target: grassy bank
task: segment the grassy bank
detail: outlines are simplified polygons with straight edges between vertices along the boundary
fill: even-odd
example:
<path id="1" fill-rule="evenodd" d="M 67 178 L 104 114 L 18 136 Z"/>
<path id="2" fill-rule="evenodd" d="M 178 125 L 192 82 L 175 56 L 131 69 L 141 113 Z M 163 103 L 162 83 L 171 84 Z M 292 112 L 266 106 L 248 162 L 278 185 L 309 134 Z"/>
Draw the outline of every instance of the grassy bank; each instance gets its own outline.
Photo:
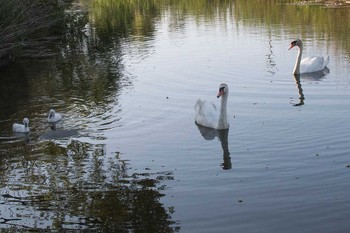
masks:
<path id="1" fill-rule="evenodd" d="M 324 5 L 328 7 L 343 7 L 350 6 L 350 1 L 348 0 L 291 0 L 291 2 L 293 2 L 303 4 L 319 4 Z"/>
<path id="2" fill-rule="evenodd" d="M 51 40 L 53 35 L 59 34 L 60 27 L 62 27 L 64 7 L 62 3 L 57 0 L 0 0 L 0 68 L 10 62 L 15 56 L 21 56 L 21 49 L 30 47 L 41 46 Z"/>

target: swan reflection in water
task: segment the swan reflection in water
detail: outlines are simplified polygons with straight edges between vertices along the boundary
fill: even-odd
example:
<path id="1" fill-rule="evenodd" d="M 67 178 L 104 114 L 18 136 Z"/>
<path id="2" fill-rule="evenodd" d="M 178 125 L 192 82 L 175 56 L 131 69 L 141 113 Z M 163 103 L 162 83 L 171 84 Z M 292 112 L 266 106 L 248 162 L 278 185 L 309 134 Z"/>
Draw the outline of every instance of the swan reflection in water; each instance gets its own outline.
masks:
<path id="1" fill-rule="evenodd" d="M 65 138 L 69 138 L 75 136 L 79 136 L 79 132 L 78 129 L 61 129 L 57 128 L 57 126 L 58 122 L 50 122 L 49 125 L 50 130 L 49 130 L 42 135 L 41 135 L 40 139 L 47 140 L 61 139 Z"/>
<path id="2" fill-rule="evenodd" d="M 292 105 L 294 106 L 299 106 L 304 105 L 304 101 L 305 99 L 301 83 L 301 79 L 305 80 L 314 81 L 318 81 L 322 80 L 323 77 L 329 73 L 329 70 L 326 66 L 326 68 L 320 71 L 311 73 L 299 74 L 293 74 L 294 78 L 298 91 L 300 97 L 299 98 L 299 103 L 295 104 Z"/>
<path id="3" fill-rule="evenodd" d="M 201 134 L 204 138 L 206 140 L 213 140 L 217 137 L 220 140 L 223 151 L 223 162 L 221 165 L 224 170 L 228 170 L 232 168 L 232 166 L 230 154 L 228 147 L 228 135 L 229 129 L 225 129 L 219 130 L 206 127 L 204 127 L 196 123 L 197 126 Z"/>

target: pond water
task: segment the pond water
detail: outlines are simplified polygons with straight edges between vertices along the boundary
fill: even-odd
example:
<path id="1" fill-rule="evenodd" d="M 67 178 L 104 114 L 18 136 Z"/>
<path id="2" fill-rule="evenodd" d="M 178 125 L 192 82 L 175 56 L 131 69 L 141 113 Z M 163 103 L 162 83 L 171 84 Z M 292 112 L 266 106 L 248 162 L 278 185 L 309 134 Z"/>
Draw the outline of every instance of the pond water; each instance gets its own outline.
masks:
<path id="1" fill-rule="evenodd" d="M 350 227 L 350 182 L 350 89 L 350 8 L 337 8 L 277 1 L 141 1 L 93 0 L 66 13 L 72 19 L 67 26 L 67 32 L 56 50 L 57 55 L 38 59 L 24 57 L 0 73 L 0 227 L 9 231 L 25 231 L 29 229 L 74 230 L 87 230 L 123 232 L 347 232 Z M 230 89 L 227 108 L 230 127 L 227 131 L 209 130 L 194 123 L 194 105 L 198 98 L 220 103 L 216 96 L 220 83 L 227 83 Z M 330 55 L 327 73 L 294 76 L 292 72 L 297 54 L 297 49 L 288 50 L 290 42 L 300 37 L 304 44 L 304 55 Z M 13 134 L 11 127 L 13 122 L 21 122 L 25 116 L 30 120 L 30 134 Z M 63 120 L 55 125 L 48 125 L 46 118 L 51 107 L 63 115 Z"/>

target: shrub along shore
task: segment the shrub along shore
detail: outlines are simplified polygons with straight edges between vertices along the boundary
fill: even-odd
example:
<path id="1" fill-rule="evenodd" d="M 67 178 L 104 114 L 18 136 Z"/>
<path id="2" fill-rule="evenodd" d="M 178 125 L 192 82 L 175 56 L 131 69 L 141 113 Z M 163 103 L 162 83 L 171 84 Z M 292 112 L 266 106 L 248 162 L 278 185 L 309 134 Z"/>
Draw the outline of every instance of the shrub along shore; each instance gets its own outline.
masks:
<path id="1" fill-rule="evenodd" d="M 15 58 L 23 55 L 24 48 L 37 47 L 42 47 L 44 43 L 48 43 L 59 36 L 63 30 L 64 8 L 66 5 L 63 1 L 55 0 L 0 0 L 0 69 L 11 63 Z"/>

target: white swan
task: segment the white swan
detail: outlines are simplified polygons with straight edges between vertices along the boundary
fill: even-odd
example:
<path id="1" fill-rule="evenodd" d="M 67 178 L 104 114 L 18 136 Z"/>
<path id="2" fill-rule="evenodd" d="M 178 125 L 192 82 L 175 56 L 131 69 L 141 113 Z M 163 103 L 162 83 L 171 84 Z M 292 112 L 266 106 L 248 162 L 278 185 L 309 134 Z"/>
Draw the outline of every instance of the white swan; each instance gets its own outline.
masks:
<path id="1" fill-rule="evenodd" d="M 302 41 L 299 39 L 296 40 L 291 42 L 291 44 L 289 50 L 296 46 L 298 47 L 298 53 L 296 61 L 293 72 L 293 74 L 310 73 L 319 71 L 325 69 L 329 62 L 329 56 L 324 57 L 322 56 L 307 57 L 301 60 L 302 55 L 303 47 Z"/>
<path id="2" fill-rule="evenodd" d="M 195 107 L 195 111 L 196 113 L 195 118 L 195 122 L 200 125 L 203 126 L 207 127 L 221 130 L 222 129 L 228 129 L 229 125 L 227 121 L 227 101 L 229 90 L 228 86 L 226 84 L 222 83 L 219 87 L 219 92 L 217 96 L 217 98 L 221 97 L 221 104 L 220 109 L 213 103 L 209 103 L 200 99 L 196 101 Z"/>
<path id="3" fill-rule="evenodd" d="M 54 123 L 60 121 L 62 118 L 61 114 L 55 112 L 55 110 L 51 109 L 49 112 L 49 117 L 48 115 L 47 121 L 50 123 Z"/>
<path id="4" fill-rule="evenodd" d="M 14 123 L 12 126 L 13 131 L 19 133 L 28 133 L 29 131 L 29 120 L 28 118 L 24 118 L 23 120 L 23 124 Z"/>

